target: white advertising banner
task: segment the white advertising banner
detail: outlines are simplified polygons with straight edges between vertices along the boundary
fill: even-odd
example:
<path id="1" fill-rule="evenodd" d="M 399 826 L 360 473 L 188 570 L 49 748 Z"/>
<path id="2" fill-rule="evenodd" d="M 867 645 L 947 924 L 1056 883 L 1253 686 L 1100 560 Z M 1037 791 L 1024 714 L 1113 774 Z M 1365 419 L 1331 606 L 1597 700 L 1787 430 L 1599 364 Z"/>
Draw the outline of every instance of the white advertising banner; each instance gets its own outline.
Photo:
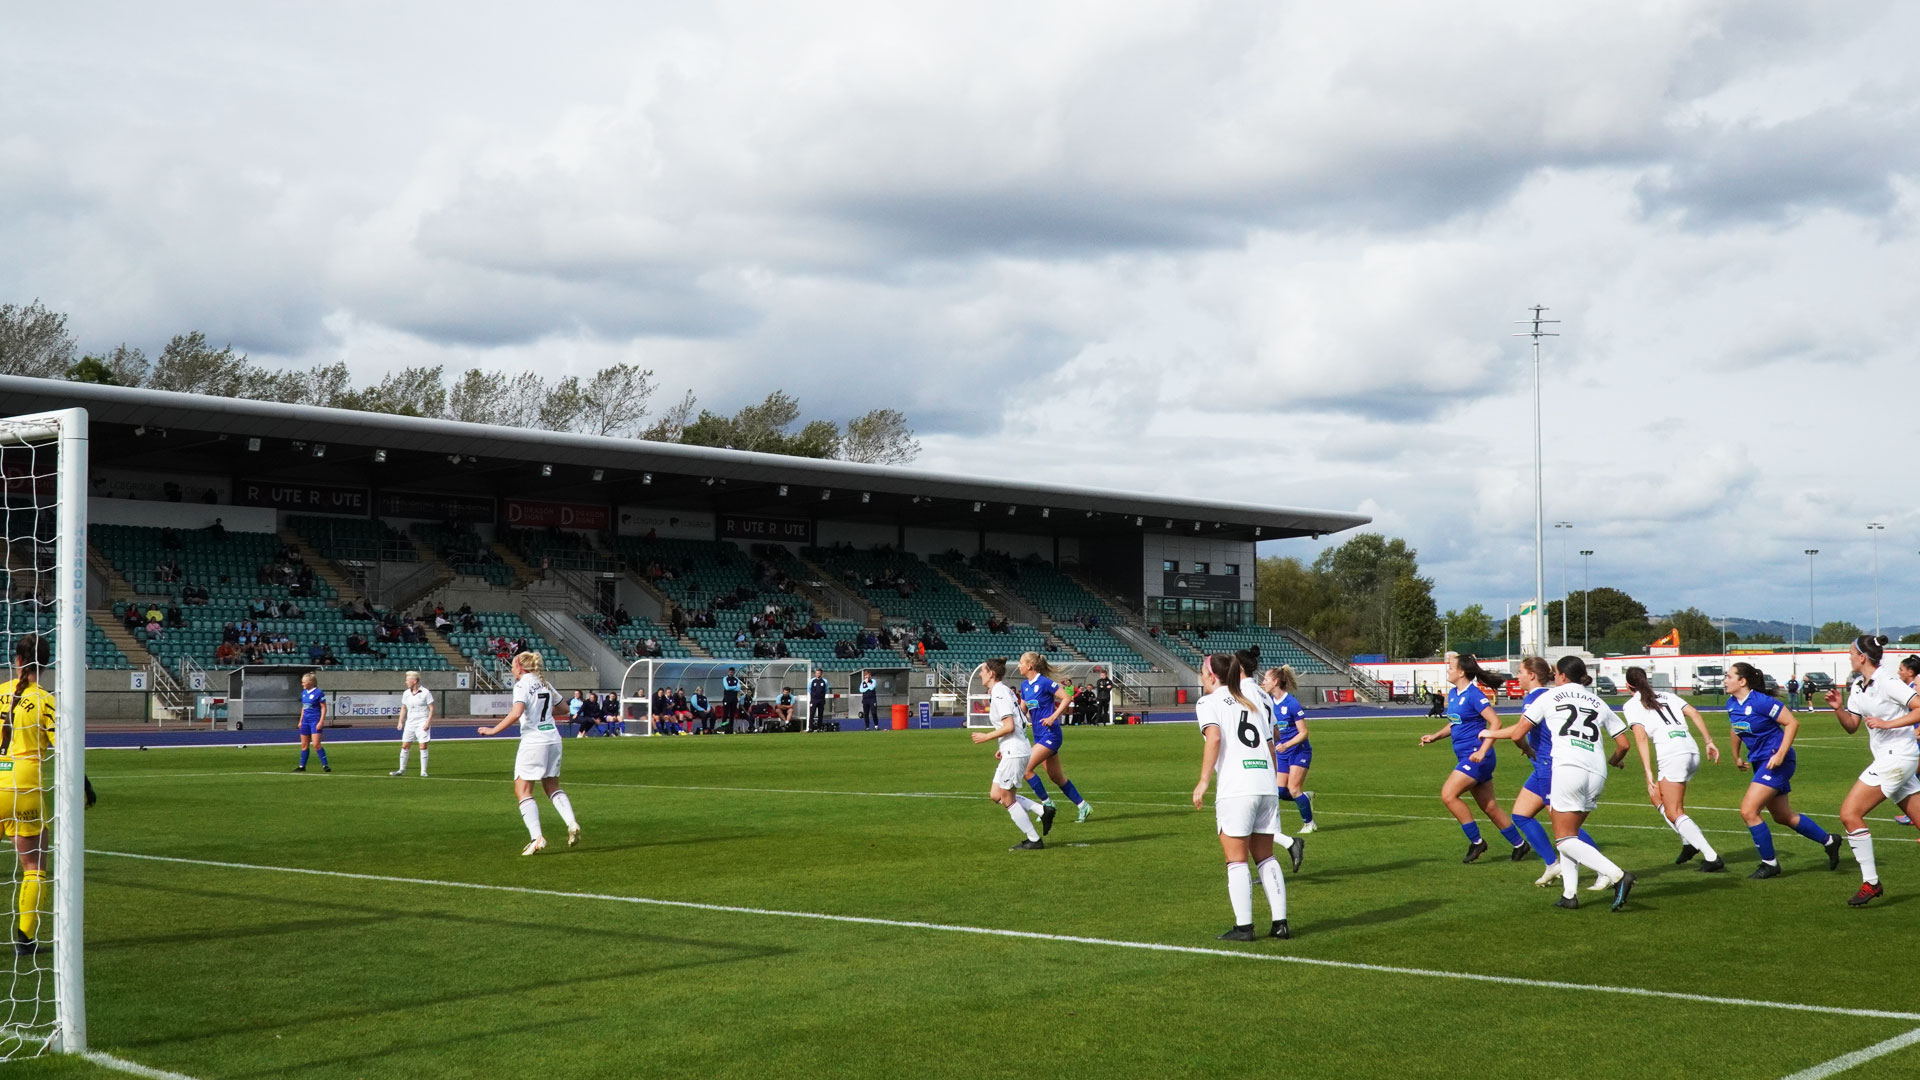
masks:
<path id="1" fill-rule="evenodd" d="M 476 716 L 504 716 L 510 711 L 513 700 L 511 693 L 472 693 L 470 697 L 469 714 Z"/>
<path id="2" fill-rule="evenodd" d="M 399 694 L 387 693 L 337 693 L 331 697 L 329 719 L 353 717 L 396 717 L 401 709 L 401 699 Z"/>

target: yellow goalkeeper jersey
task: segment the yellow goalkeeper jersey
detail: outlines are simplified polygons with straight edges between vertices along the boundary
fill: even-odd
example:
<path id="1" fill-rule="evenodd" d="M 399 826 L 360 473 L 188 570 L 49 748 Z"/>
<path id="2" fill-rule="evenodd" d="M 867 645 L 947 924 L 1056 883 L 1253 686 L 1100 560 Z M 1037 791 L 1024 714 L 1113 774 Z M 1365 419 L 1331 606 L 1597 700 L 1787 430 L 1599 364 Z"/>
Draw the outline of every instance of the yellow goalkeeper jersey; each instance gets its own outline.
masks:
<path id="1" fill-rule="evenodd" d="M 55 703 L 53 695 L 36 684 L 21 685 L 20 679 L 0 683 L 0 759 L 9 764 L 30 762 L 37 767 L 47 751 L 52 748 L 55 719 Z M 14 771 L 10 769 L 0 770 L 0 786 L 7 782 L 4 774 Z"/>

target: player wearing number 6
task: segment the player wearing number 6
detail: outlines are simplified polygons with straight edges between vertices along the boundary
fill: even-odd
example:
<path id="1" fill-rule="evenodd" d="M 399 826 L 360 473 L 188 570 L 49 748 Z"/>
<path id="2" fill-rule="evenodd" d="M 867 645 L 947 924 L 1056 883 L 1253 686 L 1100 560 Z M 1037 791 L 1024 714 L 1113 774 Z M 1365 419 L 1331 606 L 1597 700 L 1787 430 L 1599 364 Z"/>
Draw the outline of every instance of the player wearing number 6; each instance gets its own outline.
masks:
<path id="1" fill-rule="evenodd" d="M 1253 857 L 1273 915 L 1269 937 L 1289 938 L 1284 877 L 1272 850 L 1278 828 L 1278 793 L 1272 767 L 1272 716 L 1269 709 L 1248 699 L 1239 688 L 1247 674 L 1232 655 L 1208 655 L 1200 666 L 1202 697 L 1195 707 L 1204 741 L 1200 778 L 1191 798 L 1196 809 L 1202 808 L 1208 787 L 1217 777 L 1216 830 L 1227 864 L 1228 891 L 1235 925 L 1218 937 L 1222 940 L 1253 941 L 1252 888 L 1248 857 Z"/>
<path id="2" fill-rule="evenodd" d="M 1552 732 L 1553 785 L 1549 801 L 1555 844 L 1561 856 L 1563 897 L 1555 906 L 1572 909 L 1578 908 L 1576 864 L 1595 870 L 1599 876 L 1591 888 L 1597 891 L 1614 890 L 1613 911 L 1622 909 L 1637 879 L 1577 836 L 1587 816 L 1597 805 L 1604 788 L 1608 766 L 1618 767 L 1629 749 L 1625 725 L 1607 704 L 1588 688 L 1592 681 L 1580 656 L 1567 655 L 1556 663 L 1555 686 L 1526 706 L 1525 715 L 1531 723 L 1547 726 Z M 1602 735 L 1611 735 L 1616 751 L 1610 759 L 1602 748 Z"/>
<path id="3" fill-rule="evenodd" d="M 577 845 L 582 834 L 568 797 L 559 784 L 562 743 L 553 715 L 557 692 L 544 678 L 542 653 L 528 651 L 514 656 L 511 669 L 514 678 L 513 703 L 507 716 L 491 728 L 477 729 L 482 736 L 496 735 L 517 721 L 521 727 L 521 738 L 514 769 L 515 794 L 519 810 L 531 838 L 521 854 L 533 855 L 546 847 L 540 824 L 538 804 L 532 793 L 532 782 L 539 781 L 568 829 L 568 846 Z"/>
<path id="4" fill-rule="evenodd" d="M 1649 798 L 1662 811 L 1663 819 L 1684 840 L 1676 864 L 1685 864 L 1697 854 L 1705 856 L 1701 871 L 1711 873 L 1724 871 L 1724 862 L 1686 812 L 1684 802 L 1687 785 L 1699 768 L 1700 751 L 1687 727 L 1690 722 L 1706 741 L 1708 759 L 1717 765 L 1720 759 L 1718 747 L 1697 710 L 1671 693 L 1653 689 L 1644 667 L 1627 667 L 1625 677 L 1632 694 L 1622 707 L 1645 772 Z"/>

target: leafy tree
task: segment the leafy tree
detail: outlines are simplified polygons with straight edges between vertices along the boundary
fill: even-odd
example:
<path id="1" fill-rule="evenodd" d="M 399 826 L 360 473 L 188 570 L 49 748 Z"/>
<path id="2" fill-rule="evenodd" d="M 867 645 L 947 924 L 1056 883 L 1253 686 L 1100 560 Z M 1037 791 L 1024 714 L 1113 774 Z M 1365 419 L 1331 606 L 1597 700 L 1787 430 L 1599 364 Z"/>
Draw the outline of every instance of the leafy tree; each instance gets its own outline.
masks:
<path id="1" fill-rule="evenodd" d="M 1495 636 L 1495 623 L 1480 604 L 1472 604 L 1458 611 L 1450 610 L 1446 613 L 1445 618 L 1447 636 L 1454 641 L 1484 640 Z"/>
<path id="2" fill-rule="evenodd" d="M 150 372 L 148 385 L 156 389 L 228 397 L 245 397 L 280 396 L 262 394 L 279 387 L 243 354 L 236 354 L 230 345 L 216 349 L 210 345 L 203 333 L 195 331 L 188 334 L 176 335 L 166 346 Z"/>
<path id="3" fill-rule="evenodd" d="M 1443 639 L 1443 630 L 1431 596 L 1432 580 L 1409 573 L 1395 578 L 1391 585 L 1391 618 L 1385 627 L 1387 653 L 1394 656 L 1428 656 L 1438 651 Z"/>
<path id="4" fill-rule="evenodd" d="M 578 406 L 569 429 L 585 434 L 603 436 L 630 437 L 638 434 L 655 390 L 653 372 L 632 364 L 616 364 L 600 370 L 581 388 Z M 570 378 L 565 382 L 577 385 L 576 380 Z"/>
<path id="5" fill-rule="evenodd" d="M 1898 643 L 1904 645 L 1920 645 L 1920 632 L 1912 632 L 1900 637 Z"/>
<path id="6" fill-rule="evenodd" d="M 1651 644 L 1663 631 L 1657 632 L 1651 624 L 1645 621 L 1621 620 L 1608 627 L 1606 633 L 1597 637 L 1590 645 L 1589 650 L 1597 655 L 1645 653 Z"/>
<path id="7" fill-rule="evenodd" d="M 67 381 L 117 386 L 123 385 L 103 359 L 97 356 L 88 355 L 69 367 L 65 375 Z"/>
<path id="8" fill-rule="evenodd" d="M 75 364 L 76 347 L 66 327 L 67 315 L 51 311 L 37 299 L 24 306 L 9 304 L 0 305 L 0 374 L 47 378 L 62 378 Z"/>
<path id="9" fill-rule="evenodd" d="M 896 409 L 878 408 L 848 421 L 839 454 L 847 461 L 888 465 L 908 463 L 918 456 L 921 448 L 903 413 Z"/>
<path id="10" fill-rule="evenodd" d="M 1683 651 L 1690 647 L 1700 647 L 1709 648 L 1722 642 L 1721 628 L 1711 617 L 1697 608 L 1689 607 L 1652 621 L 1656 638 L 1676 629 L 1680 631 L 1680 640 Z M 1730 636 L 1726 639 L 1730 642 L 1734 639 Z"/>
<path id="11" fill-rule="evenodd" d="M 839 428 L 832 421 L 812 421 L 795 434 L 790 434 L 788 429 L 801 417 L 798 400 L 783 391 L 775 390 L 759 403 L 742 407 L 729 417 L 703 409 L 697 418 L 683 429 L 680 441 L 687 444 L 724 447 L 738 450 L 830 459 L 838 452 L 840 443 Z"/>
<path id="12" fill-rule="evenodd" d="M 1860 627 L 1848 621 L 1831 621 L 1821 625 L 1815 635 L 1815 641 L 1819 643 L 1827 643 L 1850 642 L 1863 633 Z"/>
<path id="13" fill-rule="evenodd" d="M 150 365 L 144 353 L 123 343 L 104 355 L 87 355 L 67 370 L 65 377 L 70 381 L 133 387 L 142 386 L 147 382 Z"/>
<path id="14" fill-rule="evenodd" d="M 645 440 L 661 442 L 680 442 L 694 415 L 697 400 L 690 389 L 679 401 L 661 412 L 655 422 L 642 431 L 639 437 Z"/>

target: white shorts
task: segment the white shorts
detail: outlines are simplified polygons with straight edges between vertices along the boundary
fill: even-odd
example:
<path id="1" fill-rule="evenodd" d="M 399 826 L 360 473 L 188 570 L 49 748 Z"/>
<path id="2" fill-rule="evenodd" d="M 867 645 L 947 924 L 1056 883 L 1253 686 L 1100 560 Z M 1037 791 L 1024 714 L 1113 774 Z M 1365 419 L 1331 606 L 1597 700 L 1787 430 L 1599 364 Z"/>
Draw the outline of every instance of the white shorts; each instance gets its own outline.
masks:
<path id="1" fill-rule="evenodd" d="M 404 743 L 411 743 L 415 742 L 424 745 L 431 741 L 431 730 L 426 722 L 409 722 L 404 727 L 401 740 Z"/>
<path id="2" fill-rule="evenodd" d="M 1656 777 L 1660 781 L 1679 783 L 1688 783 L 1696 773 L 1700 764 L 1700 756 L 1697 750 L 1691 753 L 1670 753 L 1657 759 Z"/>
<path id="3" fill-rule="evenodd" d="M 1920 776 L 1916 776 L 1916 760 L 1908 758 L 1879 759 L 1859 776 L 1859 781 L 1866 785 L 1879 788 L 1888 800 L 1897 804 L 1920 792 Z"/>
<path id="4" fill-rule="evenodd" d="M 1219 833 L 1234 837 L 1246 837 L 1256 834 L 1273 836 L 1279 833 L 1278 800 L 1277 792 L 1269 794 L 1216 798 L 1216 826 Z"/>
<path id="5" fill-rule="evenodd" d="M 1028 758 L 1024 752 L 1014 754 L 1003 754 L 997 765 L 993 780 L 994 785 L 1004 790 L 1019 793 L 1023 787 L 1023 779 Z"/>
<path id="6" fill-rule="evenodd" d="M 562 746 L 559 742 L 523 742 L 518 747 L 513 776 L 517 780 L 535 781 L 559 776 Z"/>
<path id="7" fill-rule="evenodd" d="M 1575 766 L 1564 766 L 1556 764 L 1552 771 L 1549 805 L 1554 812 L 1590 812 L 1596 807 L 1605 785 L 1605 777 Z"/>

